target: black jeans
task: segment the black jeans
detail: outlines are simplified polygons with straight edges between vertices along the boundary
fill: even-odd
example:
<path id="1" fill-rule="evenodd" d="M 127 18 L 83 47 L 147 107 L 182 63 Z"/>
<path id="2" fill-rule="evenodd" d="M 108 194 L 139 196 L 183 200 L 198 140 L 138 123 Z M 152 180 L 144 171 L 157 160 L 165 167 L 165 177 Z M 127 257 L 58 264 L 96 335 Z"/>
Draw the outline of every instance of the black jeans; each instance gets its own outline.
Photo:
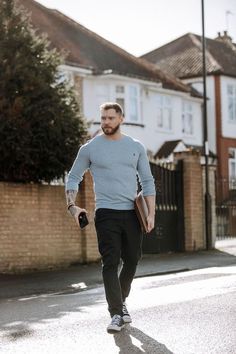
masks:
<path id="1" fill-rule="evenodd" d="M 121 210 L 107 209 L 97 209 L 95 216 L 95 225 L 97 234 L 99 251 L 102 257 L 102 272 L 108 309 L 112 317 L 115 314 L 122 315 L 122 305 L 130 291 L 132 281 L 134 277 L 137 265 L 141 255 L 142 234 L 140 225 L 134 210 Z M 118 274 L 118 269 L 121 258 L 123 262 L 119 276 Z"/>

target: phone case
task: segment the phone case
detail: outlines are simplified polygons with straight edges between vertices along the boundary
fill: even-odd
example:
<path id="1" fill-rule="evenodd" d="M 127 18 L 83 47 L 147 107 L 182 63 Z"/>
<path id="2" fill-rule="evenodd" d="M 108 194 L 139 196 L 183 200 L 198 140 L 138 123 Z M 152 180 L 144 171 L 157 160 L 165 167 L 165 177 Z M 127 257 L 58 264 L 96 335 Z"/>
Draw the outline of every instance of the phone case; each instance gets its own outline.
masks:
<path id="1" fill-rule="evenodd" d="M 85 226 L 89 225 L 87 224 L 89 223 L 85 212 L 81 212 L 83 213 L 80 213 L 78 219 L 79 217 L 79 221 L 80 227 L 82 230 Z"/>

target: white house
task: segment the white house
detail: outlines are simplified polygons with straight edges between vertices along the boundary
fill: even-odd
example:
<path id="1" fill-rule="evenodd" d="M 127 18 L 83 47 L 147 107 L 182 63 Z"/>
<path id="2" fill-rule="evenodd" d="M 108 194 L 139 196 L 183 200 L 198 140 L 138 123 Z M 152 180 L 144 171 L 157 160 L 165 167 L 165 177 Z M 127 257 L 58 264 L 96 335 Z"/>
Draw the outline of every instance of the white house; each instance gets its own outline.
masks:
<path id="1" fill-rule="evenodd" d="M 53 47 L 67 51 L 68 55 L 64 65 L 60 68 L 75 87 L 75 91 L 82 108 L 83 115 L 91 124 L 90 129 L 91 137 L 100 132 L 99 105 L 106 101 L 116 101 L 124 107 L 125 119 L 123 126 L 124 133 L 128 134 L 142 141 L 149 153 L 150 157 L 158 156 L 157 153 L 165 142 L 178 140 L 183 141 L 183 150 L 187 146 L 202 147 L 202 115 L 201 111 L 202 99 L 201 95 L 195 90 L 174 77 L 167 75 L 145 60 L 137 58 L 55 10 L 51 10 L 32 0 L 19 0 L 30 12 L 33 26 L 41 32 L 46 32 Z"/>
<path id="2" fill-rule="evenodd" d="M 123 128 L 124 132 L 141 140 L 149 151 L 154 155 L 165 142 L 171 140 L 182 140 L 186 145 L 198 146 L 202 146 L 202 130 L 201 99 L 192 96 L 188 93 L 170 90 L 163 88 L 162 84 L 139 79 L 131 78 L 110 73 L 102 75 L 98 77 L 86 77 L 83 82 L 83 100 L 84 114 L 87 119 L 92 122 L 91 130 L 92 136 L 99 129 L 100 121 L 98 106 L 105 101 L 115 101 L 119 103 L 124 107 L 125 117 Z M 91 105 L 91 102 L 96 103 Z"/>

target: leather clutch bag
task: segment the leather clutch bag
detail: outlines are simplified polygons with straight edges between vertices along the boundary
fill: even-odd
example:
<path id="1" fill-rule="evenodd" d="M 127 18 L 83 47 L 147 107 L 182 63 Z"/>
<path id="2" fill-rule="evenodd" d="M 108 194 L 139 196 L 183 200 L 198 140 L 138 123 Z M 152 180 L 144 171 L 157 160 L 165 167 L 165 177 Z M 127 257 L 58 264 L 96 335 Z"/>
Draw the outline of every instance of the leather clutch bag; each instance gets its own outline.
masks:
<path id="1" fill-rule="evenodd" d="M 148 208 L 144 197 L 142 193 L 143 192 L 139 192 L 134 202 L 135 210 L 141 226 L 143 232 L 147 233 L 148 232 L 147 228 L 147 224 Z"/>

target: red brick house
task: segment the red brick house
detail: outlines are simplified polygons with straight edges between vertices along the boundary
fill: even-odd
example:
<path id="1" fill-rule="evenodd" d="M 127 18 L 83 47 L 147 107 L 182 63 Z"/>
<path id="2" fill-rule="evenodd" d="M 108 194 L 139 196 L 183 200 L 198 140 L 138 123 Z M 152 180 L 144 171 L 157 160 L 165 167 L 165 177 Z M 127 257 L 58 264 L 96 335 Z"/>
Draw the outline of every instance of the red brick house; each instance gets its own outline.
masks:
<path id="1" fill-rule="evenodd" d="M 236 190 L 236 44 L 233 43 L 231 38 L 225 30 L 223 36 L 219 33 L 217 38 L 213 39 L 206 38 L 206 58 L 207 80 L 207 95 L 209 99 L 207 103 L 208 128 L 209 136 L 209 147 L 217 156 L 217 173 L 218 181 L 224 181 L 223 188 L 223 199 L 227 196 L 229 190 Z M 201 92 L 202 90 L 202 49 L 201 36 L 189 33 L 173 41 L 142 56 L 143 58 L 156 65 L 162 70 L 172 74 L 179 78 L 184 82 L 190 84 Z"/>

